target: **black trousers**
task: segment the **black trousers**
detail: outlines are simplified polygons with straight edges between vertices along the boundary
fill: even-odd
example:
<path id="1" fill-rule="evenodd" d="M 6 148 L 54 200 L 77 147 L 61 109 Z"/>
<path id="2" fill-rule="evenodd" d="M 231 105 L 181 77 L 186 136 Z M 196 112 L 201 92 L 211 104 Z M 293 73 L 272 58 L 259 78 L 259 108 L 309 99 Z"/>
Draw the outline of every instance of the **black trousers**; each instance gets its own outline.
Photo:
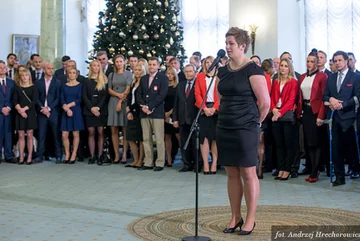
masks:
<path id="1" fill-rule="evenodd" d="M 184 168 L 190 169 L 194 169 L 196 164 L 196 155 L 200 156 L 200 153 L 197 152 L 196 147 L 196 133 L 194 132 L 192 136 L 189 144 L 186 150 L 183 149 L 183 148 L 190 133 L 191 125 L 185 124 L 180 126 L 179 127 L 180 139 L 180 143 L 182 159 L 184 166 Z M 201 160 L 199 157 L 199 170 L 201 167 Z"/>
<path id="2" fill-rule="evenodd" d="M 270 170 L 270 171 L 275 168 L 277 168 L 277 158 L 276 151 L 275 138 L 273 134 L 272 127 L 272 122 L 271 118 L 266 118 L 268 119 L 265 119 L 267 125 L 265 129 L 264 130 L 264 135 L 265 157 L 265 161 L 264 163 L 266 168 Z"/>
<path id="3" fill-rule="evenodd" d="M 278 169 L 280 171 L 285 171 L 290 172 L 292 167 L 296 160 L 299 148 L 297 147 L 299 143 L 298 139 L 300 139 L 298 135 L 299 131 L 298 126 L 293 124 L 289 122 L 279 122 L 275 121 L 277 122 L 273 122 L 272 127 L 277 149 L 277 153 Z"/>
<path id="4" fill-rule="evenodd" d="M 357 169 L 359 164 L 358 157 L 356 143 L 354 127 L 352 126 L 348 129 L 344 131 L 340 125 L 336 118 L 333 119 L 332 134 L 332 154 L 334 169 L 335 174 L 336 178 L 343 179 L 345 175 L 344 159 L 346 158 L 350 163 L 354 163 L 355 159 L 357 164 Z"/>

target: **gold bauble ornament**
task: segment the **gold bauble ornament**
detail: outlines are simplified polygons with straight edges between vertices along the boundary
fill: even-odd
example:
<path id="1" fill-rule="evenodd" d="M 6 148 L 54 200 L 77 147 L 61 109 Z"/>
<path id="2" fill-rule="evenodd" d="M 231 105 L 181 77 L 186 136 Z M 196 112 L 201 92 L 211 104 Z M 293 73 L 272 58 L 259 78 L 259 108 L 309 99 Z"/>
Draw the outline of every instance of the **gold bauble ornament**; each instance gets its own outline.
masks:
<path id="1" fill-rule="evenodd" d="M 144 39 L 148 39 L 149 37 L 149 35 L 145 33 L 143 36 Z"/>
<path id="2" fill-rule="evenodd" d="M 146 26 L 143 24 L 141 27 L 141 29 L 145 31 L 146 30 Z"/>
<path id="3" fill-rule="evenodd" d="M 133 21 L 132 19 L 129 19 L 128 22 L 129 25 L 132 25 Z"/>
<path id="4" fill-rule="evenodd" d="M 116 8 L 118 12 L 122 12 L 122 9 L 119 2 L 116 4 Z"/>
<path id="5" fill-rule="evenodd" d="M 130 2 L 126 5 L 129 7 L 133 7 L 133 3 L 131 2 Z"/>
<path id="6" fill-rule="evenodd" d="M 127 50 L 126 49 L 125 47 L 121 47 L 121 49 L 119 49 L 123 52 Z"/>
<path id="7" fill-rule="evenodd" d="M 109 47 L 109 52 L 112 53 L 116 52 L 115 51 L 115 50 L 112 46 L 110 49 Z"/>
<path id="8" fill-rule="evenodd" d="M 159 37 L 158 33 L 157 35 L 156 33 L 154 36 L 154 39 L 158 39 Z"/>
<path id="9" fill-rule="evenodd" d="M 144 14 L 148 13 L 148 11 L 149 10 L 145 9 L 143 11 Z"/>
<path id="10" fill-rule="evenodd" d="M 169 0 L 165 0 L 164 6 L 167 8 L 169 4 L 168 1 Z"/>
<path id="11" fill-rule="evenodd" d="M 164 20 L 166 17 L 163 15 L 161 15 L 160 18 L 162 20 Z"/>
<path id="12" fill-rule="evenodd" d="M 151 53 L 147 53 L 147 57 L 149 58 L 153 56 L 152 55 Z"/>
<path id="13" fill-rule="evenodd" d="M 174 42 L 172 37 L 171 36 L 169 41 L 170 43 L 171 46 Z"/>
<path id="14" fill-rule="evenodd" d="M 155 55 L 156 53 L 156 51 L 155 50 L 150 51 L 153 52 L 151 53 Z"/>
<path id="15" fill-rule="evenodd" d="M 178 32 L 177 30 L 175 33 L 175 36 L 179 36 L 180 34 L 179 30 Z"/>
<path id="16" fill-rule="evenodd" d="M 160 32 L 160 33 L 164 33 L 164 31 L 165 31 L 163 27 L 161 27 Z"/>
<path id="17" fill-rule="evenodd" d="M 136 40 L 138 39 L 138 35 L 134 34 L 136 35 L 133 35 L 133 39 Z"/>
<path id="18" fill-rule="evenodd" d="M 162 5 L 160 1 L 157 1 L 156 4 L 156 6 L 161 7 L 161 5 Z"/>
<path id="19" fill-rule="evenodd" d="M 139 52 L 140 55 L 143 55 L 144 54 L 144 50 L 140 49 Z"/>
<path id="20" fill-rule="evenodd" d="M 110 21 L 115 22 L 118 20 L 116 18 L 111 18 L 113 19 Z"/>

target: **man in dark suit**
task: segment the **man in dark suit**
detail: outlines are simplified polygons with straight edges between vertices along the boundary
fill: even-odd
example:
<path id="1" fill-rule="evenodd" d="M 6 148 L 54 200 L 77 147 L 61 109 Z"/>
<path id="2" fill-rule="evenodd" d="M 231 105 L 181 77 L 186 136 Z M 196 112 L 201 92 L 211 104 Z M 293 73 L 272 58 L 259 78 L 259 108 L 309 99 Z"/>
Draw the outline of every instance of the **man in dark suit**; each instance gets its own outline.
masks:
<path id="1" fill-rule="evenodd" d="M 44 78 L 43 63 L 42 59 L 38 54 L 34 54 L 33 57 L 33 64 L 34 70 L 30 70 L 33 83 L 34 82 L 36 82 L 36 80 L 41 80 L 39 79 Z"/>
<path id="2" fill-rule="evenodd" d="M 349 58 L 349 68 L 351 71 L 357 73 L 355 74 L 360 74 L 360 71 L 357 70 L 355 66 L 356 62 L 356 59 L 353 53 L 351 52 L 346 53 L 348 54 Z"/>
<path id="3" fill-rule="evenodd" d="M 98 61 L 100 61 L 104 74 L 108 77 L 110 73 L 114 72 L 114 68 L 113 67 L 108 61 L 108 56 L 106 51 L 99 51 L 96 57 Z"/>
<path id="4" fill-rule="evenodd" d="M 169 81 L 167 77 L 161 73 L 157 72 L 160 66 L 159 60 L 155 57 L 150 57 L 148 65 L 149 69 L 149 73 L 141 78 L 137 94 L 137 99 L 141 109 L 140 114 L 143 137 L 143 143 L 145 155 L 144 166 L 139 170 L 153 169 L 153 148 L 152 133 L 154 132 L 156 138 L 157 156 L 154 171 L 162 171 L 164 166 L 165 160 L 164 130 L 164 121 L 165 117 L 164 100 L 167 94 Z"/>
<path id="5" fill-rule="evenodd" d="M 333 161 L 336 179 L 333 183 L 333 186 L 345 185 L 345 171 L 344 164 L 345 152 L 348 152 L 350 147 L 352 158 L 357 158 L 357 152 L 355 144 L 354 127 L 353 125 L 356 117 L 356 108 L 359 104 L 360 82 L 360 76 L 349 70 L 348 65 L 349 57 L 344 51 L 337 51 L 333 56 L 333 61 L 335 64 L 338 72 L 333 74 L 328 78 L 323 98 L 326 105 L 329 105 L 329 108 L 334 111 L 333 119 L 332 132 Z M 329 109 L 328 119 L 331 111 Z M 359 171 L 357 166 L 355 171 Z M 359 160 L 355 163 L 359 164 Z"/>
<path id="6" fill-rule="evenodd" d="M 53 75 L 54 69 L 53 64 L 49 63 L 45 63 L 44 68 L 44 78 L 39 79 L 35 82 L 38 92 L 39 97 L 37 102 L 38 112 L 37 116 L 39 128 L 38 129 L 39 146 L 36 161 L 42 161 L 45 150 L 47 137 L 48 125 L 50 125 L 51 130 L 54 141 L 55 148 L 56 164 L 61 163 L 61 157 L 62 157 L 59 124 L 60 107 L 59 109 L 61 83 Z"/>
<path id="7" fill-rule="evenodd" d="M 186 81 L 180 82 L 178 85 L 174 103 L 173 113 L 172 116 L 173 120 L 173 124 L 175 128 L 179 128 L 180 136 L 180 140 L 182 159 L 184 166 L 179 172 L 187 172 L 193 170 L 195 167 L 196 156 L 197 154 L 196 147 L 196 143 L 195 132 L 193 135 L 190 143 L 186 151 L 183 148 L 186 141 L 190 133 L 190 129 L 193 122 L 196 117 L 197 111 L 195 104 L 196 101 L 194 93 L 194 87 L 196 75 L 197 71 L 195 65 L 187 64 L 184 69 L 186 78 Z"/>
<path id="8" fill-rule="evenodd" d="M 325 69 L 325 65 L 327 61 L 327 55 L 324 51 L 320 50 L 317 53 L 319 60 L 318 59 L 318 64 L 317 66 L 319 71 L 324 72 L 329 78 L 329 75 L 333 72 L 329 71 L 326 67 Z"/>
<path id="9" fill-rule="evenodd" d="M 7 71 L 6 76 L 10 78 L 10 79 L 14 79 L 14 78 L 16 71 L 15 65 L 17 57 L 14 53 L 10 53 L 9 55 L 8 53 L 7 60 Z"/>
<path id="10" fill-rule="evenodd" d="M 62 57 L 62 68 L 56 70 L 54 76 L 55 74 L 56 79 L 57 78 L 61 76 L 65 76 L 64 75 L 66 76 L 67 61 L 69 61 L 71 58 L 70 57 L 65 55 L 65 56 Z"/>
<path id="11" fill-rule="evenodd" d="M 128 58 L 129 68 L 128 66 L 127 70 L 132 72 L 132 74 L 134 70 L 136 65 L 137 65 L 138 61 L 138 57 L 134 55 L 130 56 Z"/>
<path id="12" fill-rule="evenodd" d="M 170 66 L 174 68 L 175 68 L 176 72 L 177 72 L 178 76 L 179 83 L 185 81 L 186 81 L 185 75 L 183 71 L 181 70 L 181 66 L 180 62 L 178 58 L 175 57 L 170 60 Z"/>
<path id="13" fill-rule="evenodd" d="M 4 154 L 6 162 L 12 162 L 13 157 L 12 150 L 12 122 L 11 118 L 12 100 L 12 96 L 15 83 L 11 79 L 6 77 L 7 69 L 4 61 L 0 60 L 0 82 L 1 86 L 0 95 L 0 106 L 1 110 L 0 115 L 0 161 L 1 164 L 2 150 L 4 146 Z"/>

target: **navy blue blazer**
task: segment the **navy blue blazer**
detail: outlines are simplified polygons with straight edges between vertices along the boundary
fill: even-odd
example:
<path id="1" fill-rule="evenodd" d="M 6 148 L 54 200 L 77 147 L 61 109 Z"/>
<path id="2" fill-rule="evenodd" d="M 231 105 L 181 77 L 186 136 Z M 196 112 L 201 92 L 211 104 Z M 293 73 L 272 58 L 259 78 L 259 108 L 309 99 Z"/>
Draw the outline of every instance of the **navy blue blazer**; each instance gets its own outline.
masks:
<path id="1" fill-rule="evenodd" d="M 360 91 L 360 76 L 349 70 L 348 71 L 344 79 L 339 92 L 337 90 L 337 83 L 338 73 L 334 73 L 329 76 L 326 85 L 323 97 L 324 102 L 329 102 L 330 97 L 333 97 L 344 102 L 342 104 L 343 109 L 334 112 L 334 119 L 342 126 L 343 130 L 346 130 L 354 123 L 356 115 L 355 108 L 357 103 L 358 103 Z M 330 116 L 331 110 L 328 108 L 327 118 L 331 117 Z"/>
<path id="2" fill-rule="evenodd" d="M 38 92 L 38 94 L 37 109 L 40 114 L 41 107 L 45 107 L 45 100 L 47 97 L 47 105 L 51 110 L 50 114 L 51 113 L 50 117 L 56 117 L 59 115 L 60 111 L 59 102 L 60 104 L 60 97 L 61 85 L 60 81 L 53 76 L 52 80 L 51 80 L 48 92 L 48 94 L 46 97 L 46 92 L 45 79 L 43 78 L 40 79 L 35 82 Z"/>
<path id="3" fill-rule="evenodd" d="M 12 97 L 15 84 L 15 82 L 11 79 L 6 77 L 6 92 L 4 93 L 0 82 L 0 113 L 2 116 L 1 109 L 4 107 L 8 107 L 12 109 Z"/>
<path id="4" fill-rule="evenodd" d="M 59 68 L 61 69 L 57 69 L 54 74 L 56 78 L 57 77 L 64 76 L 65 75 L 64 70 L 64 68 Z"/>
<path id="5" fill-rule="evenodd" d="M 140 118 L 144 118 L 149 117 L 155 119 L 165 119 L 164 100 L 168 91 L 168 84 L 169 80 L 163 73 L 158 72 L 154 78 L 149 88 L 149 73 L 141 78 L 137 93 L 136 92 L 137 101 L 139 105 L 145 105 L 149 107 L 149 110 L 154 112 L 149 116 L 140 110 Z"/>

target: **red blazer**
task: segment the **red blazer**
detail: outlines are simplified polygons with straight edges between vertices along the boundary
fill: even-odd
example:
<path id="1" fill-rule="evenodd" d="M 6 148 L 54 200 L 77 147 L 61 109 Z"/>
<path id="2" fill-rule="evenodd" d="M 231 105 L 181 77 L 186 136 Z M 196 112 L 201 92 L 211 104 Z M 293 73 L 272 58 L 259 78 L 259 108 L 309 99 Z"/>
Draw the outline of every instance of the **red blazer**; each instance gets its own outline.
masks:
<path id="1" fill-rule="evenodd" d="M 271 81 L 271 76 L 265 73 L 265 77 L 266 81 L 269 94 L 270 94 L 271 90 L 271 84 L 272 86 Z"/>
<path id="2" fill-rule="evenodd" d="M 315 74 L 315 77 L 312 86 L 310 97 L 310 101 L 311 107 L 313 114 L 317 114 L 319 119 L 324 120 L 326 112 L 326 108 L 323 101 L 323 96 L 326 85 L 327 78 L 328 78 L 327 74 L 324 73 L 320 71 L 319 72 Z M 299 119 L 302 113 L 303 103 L 303 95 L 300 87 L 302 83 L 306 76 L 306 72 L 302 74 L 299 80 L 299 99 L 297 112 L 297 116 Z"/>
<path id="3" fill-rule="evenodd" d="M 195 87 L 194 91 L 196 100 L 195 104 L 197 108 L 200 108 L 201 105 L 207 90 L 206 85 L 206 74 L 202 72 L 197 75 L 195 83 Z M 217 95 L 217 91 L 216 80 L 215 78 L 213 84 L 215 86 L 214 89 L 214 108 L 217 110 L 219 110 L 219 103 Z M 206 106 L 205 104 L 204 109 Z"/>
<path id="4" fill-rule="evenodd" d="M 281 97 L 282 101 L 282 105 L 279 111 L 280 113 L 280 117 L 286 113 L 288 111 L 294 111 L 296 108 L 296 103 L 295 103 L 298 92 L 298 86 L 299 88 L 298 81 L 294 78 L 293 77 L 290 81 L 285 84 L 283 88 Z M 280 82 L 277 80 L 275 80 L 272 87 L 271 92 L 271 110 L 273 110 L 278 102 L 280 98 Z"/>

